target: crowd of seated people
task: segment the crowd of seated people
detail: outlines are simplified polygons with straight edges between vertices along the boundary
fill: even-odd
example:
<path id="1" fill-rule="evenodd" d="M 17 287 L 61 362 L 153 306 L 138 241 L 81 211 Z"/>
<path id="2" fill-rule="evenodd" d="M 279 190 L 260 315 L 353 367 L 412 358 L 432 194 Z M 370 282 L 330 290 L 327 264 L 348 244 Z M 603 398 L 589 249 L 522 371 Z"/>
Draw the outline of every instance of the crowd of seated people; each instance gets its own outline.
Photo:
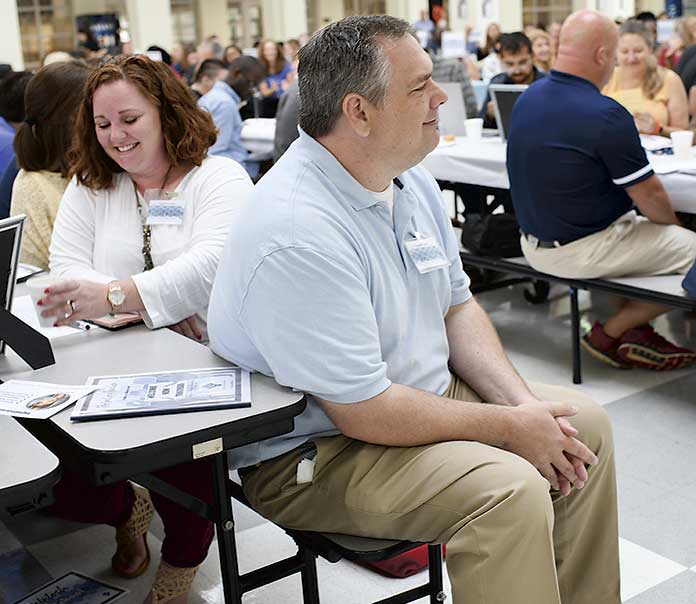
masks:
<path id="1" fill-rule="evenodd" d="M 454 591 L 461 594 L 475 582 L 466 559 L 472 545 L 460 518 L 485 516 L 486 501 L 477 499 L 489 477 L 478 469 L 495 466 L 505 469 L 495 494 L 512 507 L 501 520 L 523 532 L 528 510 L 546 537 L 518 535 L 536 555 L 523 596 L 529 601 L 556 601 L 552 508 L 569 496 L 574 511 L 561 519 L 567 530 L 594 530 L 604 557 L 593 561 L 596 547 L 579 548 L 563 566 L 562 592 L 578 588 L 618 604 L 618 561 L 611 439 L 605 417 L 591 400 L 574 392 L 522 380 L 507 360 L 491 324 L 473 299 L 435 181 L 417 163 L 438 144 L 437 109 L 447 98 L 435 81 L 461 82 L 467 116 L 477 111 L 468 62 L 426 57 L 402 20 L 355 18 L 315 36 L 303 54 L 298 40 L 260 42 L 254 57 L 210 37 L 196 47 L 150 48 L 159 58 L 127 54 L 90 61 L 60 56 L 36 72 L 7 72 L 0 82 L 0 196 L 11 176 L 6 213 L 28 215 L 21 259 L 51 271 L 61 282 L 48 288 L 40 303 L 57 326 L 123 311 L 140 313 L 148 328 L 166 327 L 194 340 L 208 344 L 208 304 L 213 299 L 211 345 L 220 355 L 314 395 L 293 437 L 245 453 L 243 479 L 251 500 L 279 523 L 317 528 L 316 489 L 286 492 L 286 479 L 307 450 L 303 443 L 325 437 L 320 448 L 338 468 L 328 486 L 343 489 L 342 474 L 358 467 L 365 455 L 379 455 L 383 474 L 399 480 L 393 508 L 409 478 L 395 473 L 407 461 L 428 477 L 435 466 L 447 470 L 429 496 L 454 506 L 469 501 L 451 522 L 429 512 L 429 500 L 411 510 L 415 521 L 389 525 L 395 538 L 449 541 Z M 498 63 L 490 82 L 534 85 L 532 91 L 578 86 L 590 101 L 581 107 L 587 125 L 572 144 L 583 145 L 603 111 L 619 117 L 615 139 L 631 143 L 622 163 L 607 150 L 592 148 L 614 179 L 589 190 L 613 203 L 582 228 L 540 232 L 532 221 L 524 222 L 523 248 L 531 263 L 551 272 L 573 266 L 557 249 L 589 235 L 603 245 L 604 231 L 620 220 L 621 234 L 633 229 L 637 248 L 657 233 L 673 247 L 647 274 L 685 271 L 696 256 L 694 234 L 681 228 L 637 145 L 638 132 L 665 135 L 689 127 L 688 95 L 670 57 L 643 22 L 631 19 L 620 27 L 590 11 L 546 31 L 504 33 L 492 24 L 478 55 L 481 70 Z M 56 489 L 55 514 L 75 520 L 110 524 L 118 529 L 113 571 L 128 579 L 144 573 L 150 560 L 146 534 L 154 507 L 163 518 L 165 532 L 160 567 L 147 603 L 184 603 L 197 567 L 208 553 L 213 525 L 155 494 L 151 499 L 125 482 L 94 489 L 68 470 Z M 696 354 L 663 341 L 646 324 L 665 309 L 628 304 L 585 337 L 585 348 L 615 367 L 653 367 L 641 351 L 658 349 L 665 358 L 660 370 L 694 365 Z M 260 175 L 239 138 L 244 114 L 259 115 L 258 100 L 274 107 L 283 141 L 276 141 L 275 165 L 255 189 L 251 179 Z M 514 203 L 523 215 L 538 191 L 515 185 L 533 173 L 534 141 L 554 125 L 532 122 L 512 135 Z M 407 220 L 406 209 L 426 225 L 443 262 L 434 272 L 419 266 L 406 241 L 397 251 L 388 235 Z M 162 478 L 207 501 L 211 498 L 210 467 L 201 461 L 162 471 Z M 524 408 L 514 416 L 474 405 L 475 423 L 491 430 L 451 430 L 457 399 Z M 413 414 L 408 423 L 380 433 L 394 405 L 405 405 Z M 321 530 L 356 533 L 358 528 L 339 513 L 325 516 Z M 552 463 L 532 436 L 551 435 L 557 456 Z M 176 222 L 157 222 L 157 209 L 164 199 L 174 207 Z M 385 74 L 380 56 L 389 61 L 391 78 L 379 93 L 368 82 Z M 492 536 L 490 558 L 501 565 L 508 545 Z M 294 305 L 301 322 L 265 321 L 286 310 Z M 293 353 L 292 344 L 309 332 L 317 344 Z M 618 260 L 598 276 L 632 273 Z M 423 459 L 402 459 L 398 450 L 422 447 Z M 576 64 L 573 58 L 595 50 L 602 61 Z M 362 417 L 346 404 L 370 400 L 370 410 Z M 558 207 L 548 211 L 548 226 L 568 218 Z M 462 452 L 479 456 L 476 468 L 458 464 Z M 345 54 L 350 62 L 334 74 L 326 66 Z M 480 110 L 488 125 L 495 126 L 489 97 Z M 586 443 L 564 418 L 577 413 Z M 534 181 L 544 194 L 567 183 Z M 383 525 L 376 521 L 365 534 L 384 537 Z M 450 440 L 475 446 L 449 451 Z M 573 185 L 591 172 L 568 174 Z M 633 201 L 646 217 L 628 215 Z M 300 105 L 299 89 L 315 102 Z M 378 293 L 366 285 L 375 274 Z M 416 336 L 402 334 L 404 324 L 412 327 Z M 309 65 L 298 69 L 298 51 Z M 332 105 L 321 105 L 330 87 Z M 270 210 L 277 201 L 288 215 Z M 564 115 L 554 116 L 563 134 Z M 346 316 L 355 330 L 342 329 Z M 651 208 L 650 194 L 663 206 Z M 276 485 L 282 497 L 267 490 Z"/>
<path id="2" fill-rule="evenodd" d="M 686 94 L 677 75 L 658 66 L 650 48 L 651 39 L 645 26 L 638 20 L 629 20 L 618 29 L 608 18 L 586 10 L 569 17 L 562 31 L 554 70 L 521 96 L 513 108 L 507 150 L 507 163 L 512 198 L 522 234 L 521 245 L 525 257 L 535 269 L 558 276 L 578 278 L 605 278 L 686 273 L 696 261 L 696 234 L 680 225 L 661 181 L 653 171 L 637 133 L 666 134 L 687 128 Z M 673 344 L 655 332 L 649 321 L 670 310 L 660 305 L 624 299 L 616 312 L 603 323 L 597 322 L 581 343 L 595 357 L 616 368 L 627 369 L 638 367 L 664 371 L 695 364 L 696 352 Z"/>
<path id="3" fill-rule="evenodd" d="M 48 270 L 60 280 L 48 287 L 38 305 L 56 326 L 122 312 L 138 312 L 149 328 L 167 327 L 198 342 L 207 343 L 207 307 L 219 259 L 232 222 L 252 189 L 251 179 L 238 161 L 210 154 L 218 133 L 211 115 L 197 104 L 194 96 L 164 61 L 155 61 L 144 55 L 121 55 L 92 68 L 82 61 L 57 62 L 43 67 L 29 80 L 24 96 L 24 115 L 17 127 L 14 145 L 20 170 L 12 191 L 12 212 L 28 215 L 21 258 Z M 55 490 L 56 502 L 49 510 L 58 516 L 84 522 L 109 524 L 116 527 L 117 548 L 111 563 L 113 572 L 128 579 L 141 575 L 148 566 L 150 555 L 145 535 L 154 509 L 161 515 L 165 529 L 161 561 L 147 602 L 183 603 L 197 567 L 206 556 L 213 537 L 213 523 L 153 493 L 152 497 L 124 482 L 94 489 L 79 474 L 67 467 Z M 206 460 L 165 469 L 159 477 L 207 501 L 212 501 L 211 470 Z M 162 203 L 168 203 L 165 215 L 156 211 Z"/>
<path id="4" fill-rule="evenodd" d="M 215 124 L 219 131 L 217 142 L 210 154 L 232 157 L 247 167 L 253 178 L 258 174 L 258 164 L 246 161 L 247 152 L 240 146 L 241 122 L 245 119 L 255 117 L 275 117 L 279 103 L 289 90 L 291 97 L 297 97 L 297 85 L 293 85 L 297 70 L 297 54 L 307 35 L 280 42 L 264 40 L 257 43 L 255 48 L 243 51 L 236 43 L 223 47 L 217 36 L 209 36 L 198 44 L 176 43 L 170 51 L 159 46 L 150 46 L 147 50 L 148 56 L 165 64 L 179 80 L 186 84 L 196 100 L 206 97 L 199 105 L 211 113 Z M 24 90 L 33 75 L 31 71 L 14 72 L 8 64 L 0 74 L 0 218 L 9 216 L 13 182 L 19 170 L 13 148 L 15 133 L 24 119 Z M 80 61 L 93 68 L 115 56 L 104 49 L 100 49 L 93 38 L 83 32 L 78 48 L 70 52 L 58 51 L 49 53 L 43 60 L 43 66 L 56 62 Z M 239 85 L 225 83 L 229 80 L 230 72 Z M 124 43 L 122 54 L 129 54 L 129 43 Z M 245 75 L 243 84 L 239 84 L 239 71 Z M 226 98 L 220 102 L 220 93 Z M 217 111 L 210 111 L 213 105 Z"/>

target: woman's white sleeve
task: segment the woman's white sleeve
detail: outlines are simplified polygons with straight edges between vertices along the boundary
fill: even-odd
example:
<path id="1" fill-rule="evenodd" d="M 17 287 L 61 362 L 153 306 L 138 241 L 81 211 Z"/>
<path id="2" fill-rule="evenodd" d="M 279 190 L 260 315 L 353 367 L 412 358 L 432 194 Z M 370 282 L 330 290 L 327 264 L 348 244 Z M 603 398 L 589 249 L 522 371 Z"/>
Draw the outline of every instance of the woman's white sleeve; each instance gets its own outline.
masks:
<path id="1" fill-rule="evenodd" d="M 194 204 L 192 236 L 185 252 L 178 256 L 151 270 L 132 276 L 145 308 L 143 318 L 148 327 L 155 328 L 173 324 L 196 314 L 206 314 L 215 275 L 230 226 L 253 188 L 251 181 L 243 168 L 233 161 L 216 163 L 206 174 L 201 185 L 191 189 L 196 198 L 187 201 Z"/>
<path id="2" fill-rule="evenodd" d="M 93 264 L 95 241 L 95 195 L 100 195 L 83 185 L 77 185 L 74 177 L 66 189 L 59 206 L 50 243 L 49 267 L 51 275 L 56 277 L 81 279 L 103 283 L 111 282 L 115 277 L 95 270 Z"/>

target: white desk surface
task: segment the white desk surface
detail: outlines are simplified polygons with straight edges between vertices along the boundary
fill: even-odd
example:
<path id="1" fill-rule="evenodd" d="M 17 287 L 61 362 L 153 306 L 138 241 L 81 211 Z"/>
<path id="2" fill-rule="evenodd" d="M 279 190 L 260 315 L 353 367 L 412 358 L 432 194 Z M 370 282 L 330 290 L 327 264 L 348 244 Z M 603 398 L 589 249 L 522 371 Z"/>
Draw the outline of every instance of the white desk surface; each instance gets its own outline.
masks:
<path id="1" fill-rule="evenodd" d="M 272 158 L 273 151 L 276 122 L 275 118 L 251 118 L 243 121 L 240 137 L 241 143 L 251 154 L 250 161 L 261 161 Z"/>
<path id="2" fill-rule="evenodd" d="M 506 144 L 502 142 L 501 137 L 483 137 L 477 140 L 471 140 L 466 137 L 457 137 L 453 142 L 446 142 L 441 139 L 440 145 L 423 160 L 422 164 L 438 180 L 446 180 L 454 182 L 505 189 L 509 189 L 509 181 L 506 168 Z"/>
<path id="3" fill-rule="evenodd" d="M 13 418 L 8 416 L 0 416 L 0 500 L 4 493 L 14 488 L 29 484 L 45 477 L 57 470 L 59 463 L 57 457 L 26 430 Z"/>
<path id="4" fill-rule="evenodd" d="M 33 372 L 21 359 L 9 351 L 5 357 L 0 357 L 0 377 L 5 380 L 13 378 L 72 384 L 84 384 L 88 376 L 224 366 L 229 364 L 207 348 L 166 328 L 152 331 L 141 325 L 114 332 L 98 329 L 93 329 L 52 341 L 56 364 Z M 242 419 L 292 406 L 302 399 L 303 395 L 278 385 L 270 378 L 256 374 L 252 376 L 252 406 L 248 408 L 231 409 L 84 422 L 70 421 L 71 406 L 49 419 L 85 448 L 102 452 L 117 452 L 148 445 Z"/>
<path id="5" fill-rule="evenodd" d="M 498 137 L 486 137 L 476 140 L 470 140 L 465 137 L 458 137 L 451 142 L 440 141 L 440 145 L 423 160 L 422 164 L 436 179 L 495 188 L 509 189 L 509 182 L 506 166 L 506 144 Z M 674 210 L 689 213 L 696 213 L 696 173 L 674 172 L 658 174 L 669 195 Z M 672 155 L 655 155 L 648 153 L 648 157 L 655 169 L 668 170 L 670 165 L 679 166 L 679 162 Z M 696 146 L 691 153 L 696 155 Z"/>

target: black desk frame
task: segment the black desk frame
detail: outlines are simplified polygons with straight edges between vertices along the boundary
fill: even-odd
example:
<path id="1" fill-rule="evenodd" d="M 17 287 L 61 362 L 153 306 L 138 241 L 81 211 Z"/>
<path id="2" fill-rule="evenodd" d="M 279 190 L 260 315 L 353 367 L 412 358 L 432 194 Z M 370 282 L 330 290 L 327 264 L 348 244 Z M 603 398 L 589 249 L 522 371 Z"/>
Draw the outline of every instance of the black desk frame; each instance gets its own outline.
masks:
<path id="1" fill-rule="evenodd" d="M 696 311 L 696 300 L 681 296 L 668 294 L 601 279 L 575 279 L 558 277 L 537 271 L 528 265 L 504 259 L 493 258 L 476 255 L 464 251 L 460 255 L 464 265 L 470 265 L 502 273 L 519 275 L 523 278 L 515 281 L 530 281 L 535 282 L 544 281 L 563 284 L 569 287 L 571 307 L 571 326 L 573 365 L 573 383 L 577 384 L 582 383 L 581 366 L 580 335 L 580 315 L 578 299 L 578 290 L 592 290 L 645 302 L 658 304 L 681 310 Z M 509 285 L 511 281 L 501 281 L 486 287 L 487 290 L 493 287 Z"/>
<path id="2" fill-rule="evenodd" d="M 225 604 L 241 604 L 242 588 L 240 584 L 229 479 L 229 468 L 226 451 L 238 447 L 290 432 L 294 426 L 294 418 L 306 407 L 306 396 L 294 403 L 276 410 L 241 419 L 145 446 L 116 452 L 87 450 L 51 421 L 21 420 L 22 425 L 56 453 L 66 465 L 76 467 L 82 472 L 87 468 L 89 482 L 96 486 L 131 479 L 179 504 L 186 509 L 211 520 L 216 526 Z M 192 461 L 191 451 L 192 445 L 216 438 L 223 438 L 223 451 L 213 456 L 214 486 L 214 507 L 176 488 L 150 473 L 168 467 Z"/>
<path id="3" fill-rule="evenodd" d="M 525 292 L 525 298 L 532 303 L 543 302 L 548 294 L 549 288 L 548 283 L 561 283 L 569 288 L 571 308 L 572 366 L 572 379 L 575 384 L 582 384 L 580 333 L 580 316 L 578 298 L 578 290 L 598 291 L 609 294 L 688 311 L 696 311 L 696 300 L 682 296 L 663 293 L 601 279 L 578 279 L 558 277 L 537 271 L 525 263 L 514 262 L 510 260 L 483 256 L 464 251 L 460 255 L 464 266 L 471 266 L 504 274 L 516 276 L 485 283 L 478 287 L 471 287 L 474 294 L 520 283 L 533 283 L 534 292 Z M 446 181 L 437 181 L 441 189 L 453 191 L 455 196 L 455 215 L 452 219 L 453 226 L 462 227 L 462 219 L 467 213 L 465 196 L 476 199 L 474 211 L 483 215 L 490 214 L 501 205 L 508 211 L 512 211 L 510 193 L 509 189 L 504 189 Z M 696 226 L 696 219 L 686 214 L 692 228 Z M 490 194 L 495 198 L 489 203 Z M 684 215 L 680 214 L 680 219 L 684 220 Z"/>

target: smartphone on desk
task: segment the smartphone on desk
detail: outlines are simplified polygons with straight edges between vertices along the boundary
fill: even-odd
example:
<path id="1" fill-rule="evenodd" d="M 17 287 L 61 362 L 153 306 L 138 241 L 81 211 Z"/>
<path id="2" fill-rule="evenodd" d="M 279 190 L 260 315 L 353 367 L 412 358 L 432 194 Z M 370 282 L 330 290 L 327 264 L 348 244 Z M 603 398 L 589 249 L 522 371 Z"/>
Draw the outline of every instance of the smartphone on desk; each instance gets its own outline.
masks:
<path id="1" fill-rule="evenodd" d="M 141 315 L 137 313 L 124 312 L 126 313 L 117 313 L 114 315 L 106 315 L 96 319 L 88 320 L 88 322 L 111 331 L 115 331 L 137 325 L 143 322 Z"/>

